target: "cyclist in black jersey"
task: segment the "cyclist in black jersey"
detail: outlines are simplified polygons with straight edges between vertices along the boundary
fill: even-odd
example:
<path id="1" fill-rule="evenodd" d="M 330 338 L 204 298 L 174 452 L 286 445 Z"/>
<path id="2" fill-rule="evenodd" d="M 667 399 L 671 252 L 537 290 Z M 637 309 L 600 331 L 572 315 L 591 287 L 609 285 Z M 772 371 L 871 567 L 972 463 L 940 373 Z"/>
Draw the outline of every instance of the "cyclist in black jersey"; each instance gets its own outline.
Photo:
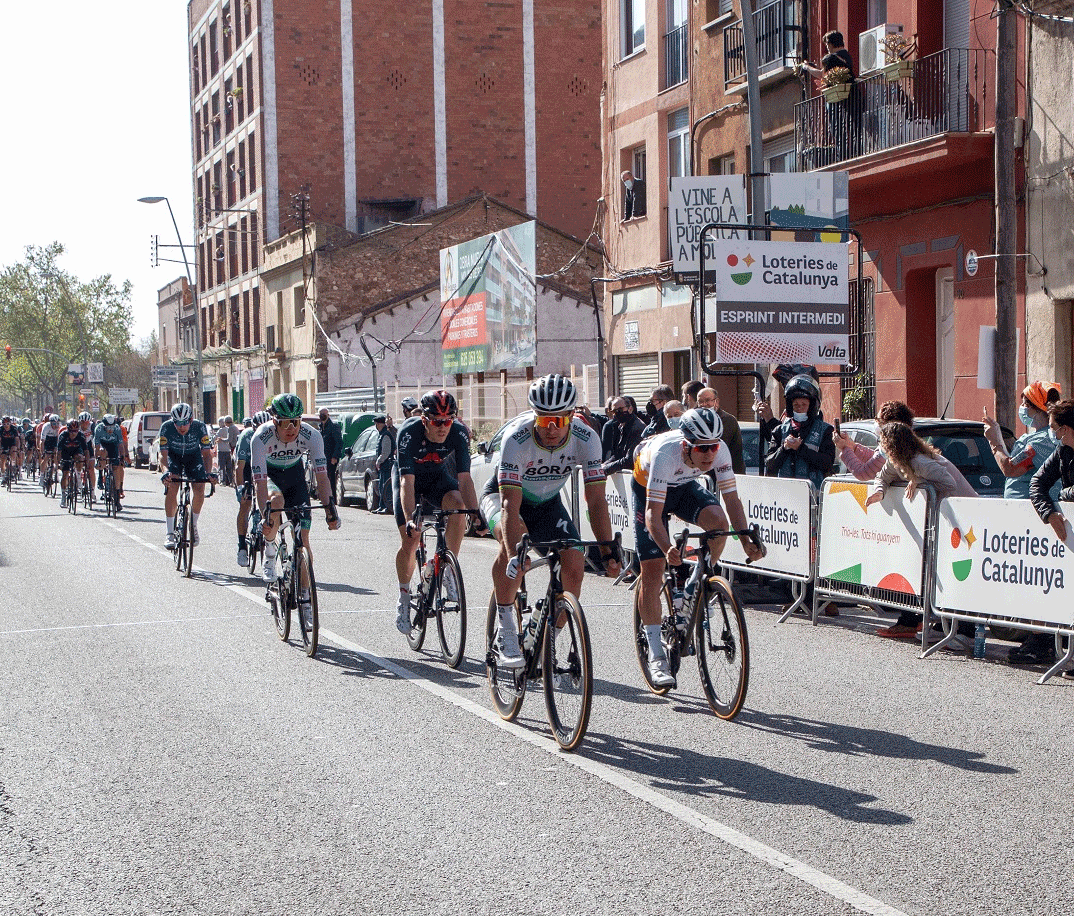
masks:
<path id="1" fill-rule="evenodd" d="M 6 474 L 9 462 L 17 462 L 21 448 L 21 433 L 10 416 L 4 415 L 0 427 L 0 476 Z"/>
<path id="2" fill-rule="evenodd" d="M 410 632 L 410 587 L 420 533 L 411 520 L 421 499 L 438 508 L 477 510 L 477 499 L 470 473 L 469 436 L 464 425 L 457 418 L 457 406 L 454 396 L 443 390 L 428 391 L 421 400 L 422 415 L 410 418 L 399 428 L 396 466 L 393 472 L 393 492 L 396 522 L 399 528 L 401 544 L 396 556 L 396 568 L 399 584 L 399 596 L 397 610 L 397 629 L 406 635 Z M 447 529 L 448 546 L 457 557 L 465 531 L 465 515 L 454 515 L 449 518 Z M 477 522 L 480 530 L 485 530 L 483 522 Z"/>
<path id="3" fill-rule="evenodd" d="M 56 447 L 59 457 L 62 474 L 61 485 L 61 508 L 66 508 L 67 488 L 70 473 L 74 470 L 76 462 L 82 464 L 92 453 L 92 448 L 78 428 L 78 420 L 73 418 L 68 420 L 66 429 L 59 433 Z"/>

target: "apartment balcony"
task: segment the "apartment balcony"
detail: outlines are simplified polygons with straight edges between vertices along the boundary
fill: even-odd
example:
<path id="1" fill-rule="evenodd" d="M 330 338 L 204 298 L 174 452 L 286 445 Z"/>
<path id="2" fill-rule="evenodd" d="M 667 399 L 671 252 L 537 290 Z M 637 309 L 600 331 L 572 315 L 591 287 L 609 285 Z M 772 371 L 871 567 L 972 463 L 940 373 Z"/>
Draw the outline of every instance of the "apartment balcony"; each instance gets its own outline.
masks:
<path id="1" fill-rule="evenodd" d="M 801 29 L 796 20 L 796 0 L 771 0 L 754 11 L 753 19 L 757 48 L 759 73 L 762 77 L 780 70 L 792 68 L 794 64 L 797 34 Z M 741 24 L 726 27 L 723 32 L 724 50 L 724 74 L 725 88 L 746 80 L 745 46 Z"/>
<path id="2" fill-rule="evenodd" d="M 688 77 L 688 70 L 689 48 L 687 27 L 685 24 L 664 35 L 664 84 L 662 89 L 668 89 L 685 82 Z"/>
<path id="3" fill-rule="evenodd" d="M 871 170 L 899 168 L 901 163 L 919 163 L 925 159 L 948 158 L 952 165 L 961 158 L 972 160 L 991 148 L 991 138 L 980 136 L 994 126 L 994 95 L 991 83 L 994 67 L 988 52 L 959 49 L 946 49 L 913 62 L 912 75 L 890 82 L 882 71 L 858 80 L 846 101 L 827 102 L 823 94 L 795 105 L 795 137 L 799 171 L 811 171 L 838 167 L 861 173 Z"/>

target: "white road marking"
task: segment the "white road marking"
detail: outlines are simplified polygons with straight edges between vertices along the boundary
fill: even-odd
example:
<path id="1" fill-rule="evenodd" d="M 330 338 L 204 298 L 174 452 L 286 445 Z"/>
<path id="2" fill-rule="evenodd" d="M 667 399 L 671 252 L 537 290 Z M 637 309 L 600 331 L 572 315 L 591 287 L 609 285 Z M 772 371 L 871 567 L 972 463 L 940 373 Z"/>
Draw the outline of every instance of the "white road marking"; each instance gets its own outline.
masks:
<path id="1" fill-rule="evenodd" d="M 786 873 L 821 892 L 871 916 L 907 916 L 904 912 L 877 899 L 801 861 L 791 857 L 642 784 L 609 766 L 584 757 L 562 752 L 555 743 L 545 736 L 501 719 L 496 713 L 444 687 L 424 679 L 413 672 L 323 627 L 319 631 L 322 637 L 354 652 L 366 660 L 433 695 L 548 754 L 555 756 L 560 763 L 573 766 L 696 829 L 715 837 L 775 869 Z M 264 598 L 245 587 L 220 581 L 214 573 L 194 568 L 205 577 L 264 607 Z M 170 553 L 115 525 L 109 526 L 146 547 L 166 555 Z"/>

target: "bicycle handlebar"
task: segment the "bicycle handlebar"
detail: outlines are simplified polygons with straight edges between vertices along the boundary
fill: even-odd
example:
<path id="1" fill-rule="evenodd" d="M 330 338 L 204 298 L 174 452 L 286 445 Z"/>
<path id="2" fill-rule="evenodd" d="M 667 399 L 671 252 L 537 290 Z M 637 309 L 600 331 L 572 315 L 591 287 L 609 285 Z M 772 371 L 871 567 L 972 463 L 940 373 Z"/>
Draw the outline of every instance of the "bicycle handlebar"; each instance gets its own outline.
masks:
<path id="1" fill-rule="evenodd" d="M 681 552 L 688 540 L 696 540 L 704 543 L 713 538 L 723 536 L 735 536 L 741 538 L 747 538 L 760 550 L 762 559 L 767 555 L 767 550 L 760 538 L 760 529 L 758 524 L 753 523 L 746 529 L 739 530 L 721 529 L 712 529 L 697 533 L 692 533 L 686 528 L 674 539 L 674 544 Z M 747 564 L 753 563 L 752 559 L 747 557 Z"/>
<path id="2" fill-rule="evenodd" d="M 296 513 L 314 509 L 326 512 L 326 517 L 328 521 L 333 521 L 338 519 L 338 513 L 336 513 L 334 504 L 330 502 L 328 505 L 321 505 L 315 506 L 308 503 L 287 507 L 275 508 L 270 505 L 266 506 L 266 510 L 263 517 L 266 521 L 273 513 Z M 327 514 L 331 509 L 331 515 Z"/>
<path id="3" fill-rule="evenodd" d="M 595 546 L 611 546 L 617 562 L 622 563 L 621 538 L 621 533 L 616 533 L 613 539 L 605 541 L 595 540 L 587 541 L 579 539 L 569 538 L 546 541 L 533 541 L 527 532 L 522 537 L 516 549 L 516 557 L 521 565 L 530 547 L 537 549 L 547 549 L 558 553 L 566 549 Z"/>

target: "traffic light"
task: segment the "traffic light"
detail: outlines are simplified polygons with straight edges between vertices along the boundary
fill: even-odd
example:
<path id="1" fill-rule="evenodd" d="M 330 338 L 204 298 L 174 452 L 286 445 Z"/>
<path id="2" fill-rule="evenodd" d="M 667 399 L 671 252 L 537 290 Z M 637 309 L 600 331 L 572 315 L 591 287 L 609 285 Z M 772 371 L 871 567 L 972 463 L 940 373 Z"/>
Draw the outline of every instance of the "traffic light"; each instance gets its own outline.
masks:
<path id="1" fill-rule="evenodd" d="M 85 404 L 85 395 L 80 393 L 78 397 L 79 402 L 80 406 Z"/>
<path id="2" fill-rule="evenodd" d="M 12 348 L 10 344 L 5 346 L 6 359 L 11 361 L 12 355 Z"/>

